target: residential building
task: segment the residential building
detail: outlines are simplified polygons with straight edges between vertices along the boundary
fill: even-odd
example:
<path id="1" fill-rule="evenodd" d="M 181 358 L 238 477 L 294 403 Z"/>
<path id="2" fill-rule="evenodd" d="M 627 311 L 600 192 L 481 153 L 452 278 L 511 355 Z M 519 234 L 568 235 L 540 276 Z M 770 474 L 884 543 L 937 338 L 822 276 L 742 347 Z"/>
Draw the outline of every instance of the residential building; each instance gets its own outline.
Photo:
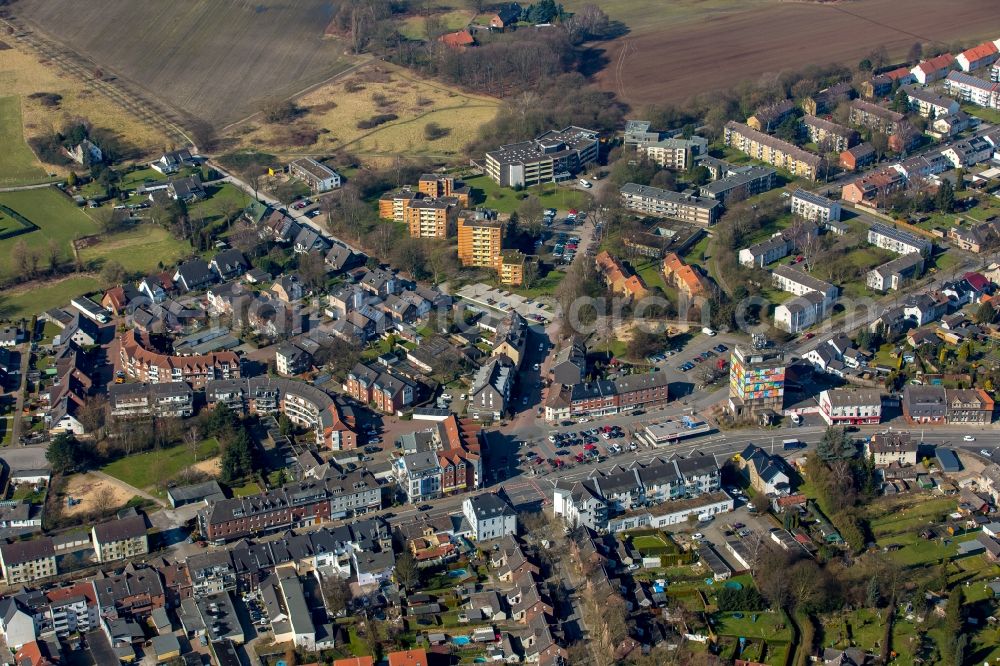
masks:
<path id="1" fill-rule="evenodd" d="M 436 496 L 447 495 L 474 490 L 480 486 L 482 478 L 482 463 L 479 441 L 481 431 L 480 427 L 451 415 L 425 430 L 407 434 L 400 438 L 399 443 L 404 455 L 397 462 L 395 467 L 400 486 L 407 494 L 411 501 L 420 501 L 430 495 Z"/>
<path id="2" fill-rule="evenodd" d="M 390 652 L 387 656 L 388 666 L 428 666 L 427 654 L 425 650 L 421 649 L 411 649 L 402 651 Z"/>
<path id="3" fill-rule="evenodd" d="M 584 343 L 574 338 L 558 351 L 557 351 L 549 368 L 550 375 L 554 383 L 570 385 L 582 382 L 586 374 L 587 369 L 586 356 L 586 348 Z"/>
<path id="4" fill-rule="evenodd" d="M 745 199 L 760 193 L 768 191 L 774 187 L 776 182 L 776 171 L 768 167 L 750 165 L 726 169 L 726 173 L 719 178 L 700 187 L 699 193 L 702 197 L 716 201 L 723 206 L 727 203 Z"/>
<path id="5" fill-rule="evenodd" d="M 166 188 L 166 195 L 171 199 L 178 201 L 189 202 L 200 199 L 204 199 L 206 195 L 199 177 L 196 174 L 185 178 L 175 179 L 168 182 Z M 150 199 L 155 200 L 154 194 L 150 194 Z"/>
<path id="6" fill-rule="evenodd" d="M 226 281 L 238 277 L 251 268 L 241 251 L 234 249 L 227 249 L 215 255 L 208 267 L 222 281 Z"/>
<path id="7" fill-rule="evenodd" d="M 454 223 L 454 204 L 444 199 L 422 198 L 411 201 L 404 207 L 403 222 L 407 227 L 411 238 L 446 239 L 453 235 Z"/>
<path id="8" fill-rule="evenodd" d="M 216 276 L 205 261 L 201 259 L 194 259 L 181 264 L 178 268 L 172 279 L 175 284 L 185 291 L 191 291 L 201 289 L 206 287 L 215 281 Z"/>
<path id="9" fill-rule="evenodd" d="M 997 44 L 993 41 L 987 41 L 962 52 L 954 59 L 957 65 L 964 72 L 969 72 L 988 67 L 996 61 L 1000 55 Z"/>
<path id="10" fill-rule="evenodd" d="M 945 388 L 941 386 L 926 385 L 922 386 L 907 384 L 904 389 L 901 404 L 904 418 L 911 425 L 919 424 L 926 425 L 943 424 L 947 422 L 947 413 L 948 409 Z"/>
<path id="11" fill-rule="evenodd" d="M 621 203 L 625 208 L 648 215 L 672 218 L 706 227 L 715 224 L 721 212 L 722 206 L 720 202 L 711 199 L 633 183 L 627 183 L 620 188 Z"/>
<path id="12" fill-rule="evenodd" d="M 694 157 L 707 152 L 708 143 L 706 139 L 696 136 L 689 139 L 677 138 L 670 138 L 637 146 L 637 153 L 642 154 L 662 168 L 666 168 L 685 171 L 693 167 Z"/>
<path id="13" fill-rule="evenodd" d="M 806 98 L 802 101 L 802 107 L 805 112 L 814 116 L 832 112 L 840 103 L 850 100 L 853 96 L 854 90 L 849 82 L 841 82 L 824 89 L 813 95 Z"/>
<path id="14" fill-rule="evenodd" d="M 155 608 L 164 608 L 166 602 L 166 596 L 161 575 L 157 569 L 149 566 L 139 566 L 129 562 L 119 574 L 102 574 L 93 580 L 93 586 L 96 594 L 100 615 L 107 620 L 146 620 Z"/>
<path id="15" fill-rule="evenodd" d="M 294 483 L 257 495 L 220 501 L 198 512 L 199 527 L 202 534 L 209 542 L 219 544 L 254 535 L 261 535 L 277 531 L 318 525 L 330 519 L 331 506 L 325 482 L 310 481 Z"/>
<path id="16" fill-rule="evenodd" d="M 108 385 L 109 414 L 116 418 L 148 417 L 165 418 L 185 418 L 193 415 L 194 393 L 185 381 L 159 384 L 143 384 L 133 383 Z"/>
<path id="17" fill-rule="evenodd" d="M 380 369 L 360 363 L 349 372 L 345 386 L 347 394 L 363 404 L 373 406 L 383 413 L 396 414 L 413 404 L 416 394 L 417 386 L 410 380 L 389 369 Z"/>
<path id="18" fill-rule="evenodd" d="M 916 82 L 922 85 L 926 85 L 935 81 L 945 78 L 948 72 L 954 68 L 956 64 L 955 57 L 948 52 L 921 62 L 910 70 Z"/>
<path id="19" fill-rule="evenodd" d="M 908 281 L 915 279 L 922 273 L 924 265 L 923 255 L 918 252 L 904 254 L 869 271 L 867 278 L 867 284 L 869 288 L 879 291 L 898 290 Z"/>
<path id="20" fill-rule="evenodd" d="M 93 525 L 91 535 L 95 553 L 98 562 L 104 563 L 149 553 L 149 546 L 146 528 L 146 521 L 144 516 L 136 514 Z"/>
<path id="21" fill-rule="evenodd" d="M 738 463 L 741 470 L 748 479 L 753 490 L 766 495 L 783 495 L 788 494 L 790 487 L 790 471 L 786 462 L 781 456 L 768 454 L 765 450 L 752 444 L 748 444 L 738 457 Z"/>
<path id="22" fill-rule="evenodd" d="M 791 211 L 801 217 L 824 224 L 832 220 L 840 220 L 841 206 L 839 202 L 802 189 L 796 189 L 791 198 Z"/>
<path id="23" fill-rule="evenodd" d="M 596 416 L 608 415 L 641 408 L 646 409 L 665 404 L 669 401 L 669 382 L 663 373 L 645 373 L 617 378 L 613 380 L 601 380 L 570 385 L 553 385 L 550 389 L 544 405 L 546 421 L 555 422 L 568 417 Z"/>
<path id="24" fill-rule="evenodd" d="M 906 177 L 896 169 L 887 168 L 882 170 L 865 174 L 842 187 L 842 199 L 855 204 L 862 204 L 876 208 L 884 207 L 890 196 L 904 189 L 906 185 Z"/>
<path id="25" fill-rule="evenodd" d="M 499 281 L 501 285 L 520 286 L 524 283 L 526 265 L 530 261 L 528 257 L 518 250 L 514 249 L 508 249 L 501 252 L 499 264 Z"/>
<path id="26" fill-rule="evenodd" d="M 522 10 L 518 3 L 512 2 L 503 5 L 494 13 L 489 16 L 489 28 L 496 30 L 503 30 L 519 21 Z M 414 664 L 408 665 L 405 666 L 418 666 Z M 404 666 L 403 665 L 391 665 L 389 666 Z M 427 666 L 425 664 L 420 666 Z"/>
<path id="27" fill-rule="evenodd" d="M 595 531 L 606 528 L 609 514 L 608 504 L 592 481 L 588 480 L 573 482 L 557 480 L 553 492 L 553 515 L 560 516 L 571 527 L 583 526 Z"/>
<path id="28" fill-rule="evenodd" d="M 945 89 L 947 93 L 955 97 L 960 101 L 986 108 L 1000 109 L 1000 84 L 963 73 L 954 71 L 949 73 L 945 81 Z"/>
<path id="29" fill-rule="evenodd" d="M 24 584 L 54 576 L 58 573 L 53 539 L 46 537 L 38 537 L 27 540 L 0 544 L 0 571 L 3 575 L 4 582 L 8 585 Z"/>
<path id="30" fill-rule="evenodd" d="M 276 370 L 278 374 L 288 377 L 300 374 L 307 371 L 311 366 L 312 358 L 310 354 L 299 346 L 293 343 L 287 342 L 278 345 L 275 351 Z"/>
<path id="31" fill-rule="evenodd" d="M 762 107 L 756 110 L 754 114 L 747 119 L 747 125 L 757 131 L 768 133 L 772 132 L 787 118 L 795 111 L 795 105 L 793 100 L 785 99 L 773 104 Z"/>
<path id="32" fill-rule="evenodd" d="M 599 150 L 598 133 L 592 130 L 571 126 L 558 131 L 551 130 L 533 140 L 503 146 L 485 154 L 485 171 L 494 182 L 505 187 L 528 187 L 536 184 L 553 181 L 562 173 L 576 173 L 585 165 L 597 159 Z"/>
<path id="33" fill-rule="evenodd" d="M 881 421 L 882 405 L 881 394 L 878 390 L 854 388 L 825 389 L 819 395 L 819 412 L 828 425 L 850 425 L 877 424 Z"/>
<path id="34" fill-rule="evenodd" d="M 928 254 L 932 248 L 932 244 L 930 240 L 902 230 L 893 228 L 879 223 L 871 225 L 868 234 L 868 242 L 878 247 L 903 255 L 911 253 Z"/>
<path id="35" fill-rule="evenodd" d="M 936 118 L 950 115 L 960 110 L 959 104 L 955 100 L 945 97 L 927 89 L 910 86 L 903 88 L 906 95 L 911 109 L 915 111 L 921 116 L 927 118 Z"/>
<path id="36" fill-rule="evenodd" d="M 746 248 L 741 249 L 738 256 L 740 264 L 745 266 L 762 268 L 788 255 L 791 249 L 791 242 L 780 233 L 764 241 L 757 243 Z"/>
<path id="37" fill-rule="evenodd" d="M 463 514 L 471 526 L 471 536 L 473 541 L 481 542 L 511 536 L 516 536 L 517 530 L 517 513 L 507 501 L 495 493 L 486 493 L 465 498 L 462 506 Z"/>
<path id="38" fill-rule="evenodd" d="M 459 213 L 457 219 L 457 232 L 458 258 L 463 266 L 495 268 L 499 265 L 504 231 L 504 225 L 498 218 L 497 212 L 489 209 L 478 209 L 474 211 L 464 210 Z"/>
<path id="39" fill-rule="evenodd" d="M 947 139 L 955 136 L 973 126 L 973 118 L 968 114 L 963 111 L 959 111 L 948 116 L 933 119 L 926 130 L 927 133 L 936 138 L 941 139 Z"/>
<path id="40" fill-rule="evenodd" d="M 849 119 L 852 124 L 886 134 L 894 134 L 903 126 L 908 124 L 904 114 L 893 111 L 879 105 L 859 99 L 851 101 Z"/>
<path id="41" fill-rule="evenodd" d="M 799 333 L 825 318 L 830 304 L 821 293 L 813 291 L 781 303 L 774 309 L 774 323 L 775 327 L 790 333 Z"/>
<path id="42" fill-rule="evenodd" d="M 152 384 L 171 382 L 187 382 L 195 388 L 201 388 L 209 381 L 217 379 L 235 379 L 240 377 L 240 359 L 236 353 L 225 351 L 202 355 L 182 356 L 173 356 L 153 350 L 148 336 L 130 329 L 119 338 L 120 368 L 131 378 Z"/>
<path id="43" fill-rule="evenodd" d="M 873 434 L 865 443 L 865 455 L 872 458 L 876 466 L 883 467 L 894 464 L 899 465 L 913 465 L 917 464 L 918 443 L 913 441 L 908 432 L 894 431 Z"/>
<path id="44" fill-rule="evenodd" d="M 840 164 L 843 169 L 850 171 L 855 171 L 860 170 L 874 163 L 875 159 L 875 151 L 873 146 L 869 142 L 865 142 L 843 151 L 840 155 Z"/>
<path id="45" fill-rule="evenodd" d="M 514 363 L 515 368 L 520 368 L 521 364 L 524 359 L 528 333 L 528 324 L 526 319 L 516 311 L 512 311 L 498 323 L 492 341 L 492 351 L 491 356 L 497 356 L 504 355 Z"/>
<path id="46" fill-rule="evenodd" d="M 755 414 L 764 410 L 781 411 L 783 404 L 785 373 L 785 357 L 781 351 L 768 349 L 754 349 L 737 344 L 731 355 L 730 366 L 729 399 L 731 411 L 738 414 L 742 413 Z"/>
<path id="47" fill-rule="evenodd" d="M 961 424 L 988 425 L 992 423 L 994 408 L 994 401 L 985 390 L 977 388 L 970 389 L 946 389 L 947 412 L 946 416 L 948 424 Z"/>
<path id="48" fill-rule="evenodd" d="M 724 134 L 725 145 L 733 147 L 747 154 L 751 157 L 785 170 L 794 175 L 816 180 L 818 176 L 821 163 L 820 156 L 801 149 L 794 145 L 763 133 L 748 126 L 734 121 L 730 121 L 725 125 Z"/>
<path id="49" fill-rule="evenodd" d="M 197 164 L 197 159 L 192 156 L 191 152 L 187 149 L 181 149 L 164 153 L 162 156 L 149 165 L 152 169 L 164 175 L 169 175 L 177 172 L 181 167 Z"/>
<path id="50" fill-rule="evenodd" d="M 308 652 L 314 652 L 318 649 L 317 642 L 318 630 L 313 621 L 302 583 L 296 571 L 290 568 L 281 568 L 276 570 L 276 576 L 261 587 L 261 596 L 275 642 L 289 643 Z"/>
<path id="51" fill-rule="evenodd" d="M 778 265 L 772 272 L 772 281 L 775 287 L 798 296 L 802 296 L 811 292 L 818 292 L 826 301 L 831 302 L 837 298 L 839 290 L 836 286 L 819 279 L 795 267 L 788 265 Z"/>
<path id="52" fill-rule="evenodd" d="M 316 443 L 320 448 L 336 450 L 351 450 L 357 447 L 357 437 L 343 410 L 330 395 L 320 388 L 300 381 L 278 377 L 265 376 L 239 380 L 221 380 L 208 382 L 205 388 L 206 403 L 209 409 L 221 404 L 240 414 L 285 414 L 295 425 L 313 430 Z"/>
<path id="53" fill-rule="evenodd" d="M 979 136 L 960 141 L 954 142 L 941 151 L 941 155 L 945 157 L 956 168 L 965 168 L 991 159 L 993 152 L 993 146 L 987 141 Z"/>
<path id="54" fill-rule="evenodd" d="M 506 411 L 513 387 L 515 370 L 512 363 L 504 357 L 493 357 L 476 372 L 470 391 L 467 411 L 474 419 L 488 421 L 500 421 Z"/>
<path id="55" fill-rule="evenodd" d="M 382 505 L 382 489 L 377 479 L 368 471 L 364 469 L 357 470 L 338 475 L 329 470 L 323 478 L 329 497 L 331 519 L 339 519 L 357 516 L 380 509 Z"/>
<path id="56" fill-rule="evenodd" d="M 625 128 L 623 134 L 623 142 L 625 146 L 631 146 L 637 149 L 642 146 L 659 141 L 674 133 L 650 130 L 651 122 L 642 120 L 626 120 Z"/>
<path id="57" fill-rule="evenodd" d="M 309 157 L 302 157 L 289 163 L 288 170 L 290 175 L 305 182 L 313 192 L 317 193 L 339 188 L 341 184 L 341 177 L 337 172 Z"/>
<path id="58" fill-rule="evenodd" d="M 824 152 L 834 151 L 841 152 L 849 148 L 858 141 L 858 133 L 854 130 L 822 118 L 807 114 L 802 118 L 802 123 L 806 130 L 811 142 L 815 143 Z"/>
<path id="59" fill-rule="evenodd" d="M 666 284 L 673 286 L 689 300 L 701 296 L 708 296 L 711 292 L 711 282 L 694 267 L 687 264 L 676 254 L 668 251 L 662 262 L 662 270 Z"/>
<path id="60" fill-rule="evenodd" d="M 921 141 L 922 134 L 915 129 L 912 125 L 907 124 L 900 127 L 898 131 L 889 136 L 888 141 L 889 150 L 895 153 L 905 153 L 910 151 L 917 147 Z"/>

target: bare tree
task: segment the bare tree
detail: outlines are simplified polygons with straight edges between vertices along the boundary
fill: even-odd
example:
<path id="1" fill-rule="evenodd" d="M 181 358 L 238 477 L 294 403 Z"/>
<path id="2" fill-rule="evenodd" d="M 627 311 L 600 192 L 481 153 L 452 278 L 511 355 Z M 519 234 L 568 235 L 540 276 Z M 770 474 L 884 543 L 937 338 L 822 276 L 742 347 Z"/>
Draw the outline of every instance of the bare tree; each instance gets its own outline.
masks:
<path id="1" fill-rule="evenodd" d="M 115 508 L 115 494 L 109 485 L 104 485 L 95 493 L 94 500 L 95 511 L 104 514 Z"/>
<path id="2" fill-rule="evenodd" d="M 197 426 L 191 425 L 184 433 L 183 438 L 191 455 L 191 459 L 196 463 L 198 462 L 199 447 L 202 437 Z"/>
<path id="3" fill-rule="evenodd" d="M 58 241 L 54 239 L 49 239 L 46 248 L 47 258 L 49 266 L 50 272 L 54 274 L 58 269 L 62 254 Z"/>
<path id="4" fill-rule="evenodd" d="M 17 241 L 11 250 L 11 255 L 18 272 L 21 276 L 27 276 L 31 266 L 30 251 L 24 239 Z"/>

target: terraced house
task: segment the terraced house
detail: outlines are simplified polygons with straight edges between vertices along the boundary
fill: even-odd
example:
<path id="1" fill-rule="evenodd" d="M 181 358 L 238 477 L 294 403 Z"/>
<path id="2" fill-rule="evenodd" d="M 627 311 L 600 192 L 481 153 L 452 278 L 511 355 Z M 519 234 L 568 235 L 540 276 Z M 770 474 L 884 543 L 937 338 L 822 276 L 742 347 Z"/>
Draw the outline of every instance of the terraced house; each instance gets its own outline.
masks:
<path id="1" fill-rule="evenodd" d="M 254 496 L 219 501 L 199 512 L 198 517 L 200 531 L 210 543 L 219 544 L 254 535 L 262 535 L 288 529 L 317 525 L 330 519 L 331 506 L 327 489 L 324 482 L 312 481 L 292 484 Z"/>
<path id="2" fill-rule="evenodd" d="M 346 392 L 352 397 L 362 403 L 373 407 L 384 413 L 399 413 L 414 402 L 418 388 L 412 381 L 385 370 L 380 370 L 360 362 L 349 373 L 345 384 Z"/>
<path id="3" fill-rule="evenodd" d="M 753 158 L 786 170 L 792 174 L 813 180 L 817 179 L 822 160 L 819 156 L 804 150 L 792 144 L 763 133 L 741 123 L 730 121 L 724 126 L 724 145 L 736 148 Z"/>

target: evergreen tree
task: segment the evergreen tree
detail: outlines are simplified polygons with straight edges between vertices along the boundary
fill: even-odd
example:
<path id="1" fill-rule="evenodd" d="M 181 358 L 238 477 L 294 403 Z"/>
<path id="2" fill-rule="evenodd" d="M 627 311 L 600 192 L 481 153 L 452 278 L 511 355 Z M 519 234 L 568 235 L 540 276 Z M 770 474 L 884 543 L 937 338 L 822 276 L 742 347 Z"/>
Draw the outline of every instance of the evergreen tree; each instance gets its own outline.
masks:
<path id="1" fill-rule="evenodd" d="M 222 457 L 221 466 L 221 475 L 224 482 L 229 483 L 247 476 L 253 472 L 252 440 L 245 428 L 241 428 L 233 439 L 228 443 Z"/>
<path id="2" fill-rule="evenodd" d="M 946 213 L 950 213 L 954 211 L 955 195 L 954 188 L 949 180 L 942 180 L 935 197 L 935 204 L 939 211 Z"/>
<path id="3" fill-rule="evenodd" d="M 821 440 L 817 446 L 817 454 L 823 461 L 830 462 L 836 460 L 852 458 L 856 453 L 856 445 L 852 438 L 848 436 L 844 428 L 840 427 L 831 426 L 826 429 Z"/>

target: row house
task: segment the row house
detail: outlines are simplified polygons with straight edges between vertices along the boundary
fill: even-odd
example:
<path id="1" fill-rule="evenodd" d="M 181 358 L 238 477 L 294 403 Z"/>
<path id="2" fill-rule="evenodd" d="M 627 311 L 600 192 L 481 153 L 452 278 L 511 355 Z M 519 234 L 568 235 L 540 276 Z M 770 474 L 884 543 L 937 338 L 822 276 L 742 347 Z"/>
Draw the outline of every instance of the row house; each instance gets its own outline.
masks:
<path id="1" fill-rule="evenodd" d="M 185 418 L 193 415 L 194 394 L 191 388 L 184 382 L 172 382 L 161 384 L 113 384 L 108 387 L 109 414 L 116 418 L 152 417 L 159 418 Z"/>
<path id="2" fill-rule="evenodd" d="M 661 265 L 661 269 L 666 283 L 677 288 L 680 294 L 689 300 L 701 296 L 710 294 L 712 286 L 708 278 L 702 275 L 696 267 L 686 264 L 675 252 L 668 252 L 664 257 Z"/>
<path id="3" fill-rule="evenodd" d="M 276 531 L 318 525 L 330 519 L 331 506 L 325 485 L 321 482 L 312 481 L 292 484 L 254 496 L 224 500 L 202 510 L 198 514 L 200 531 L 210 543 L 219 544 L 249 536 L 271 533 Z"/>
<path id="4" fill-rule="evenodd" d="M 380 369 L 359 362 L 349 373 L 345 385 L 345 392 L 360 403 L 372 406 L 383 413 L 398 414 L 414 403 L 417 393 L 417 386 L 411 380 L 393 373 L 390 369 Z"/>
<path id="5" fill-rule="evenodd" d="M 669 400 L 669 383 L 662 373 L 647 373 L 620 377 L 613 380 L 599 380 L 568 385 L 558 384 L 551 388 L 544 404 L 546 421 L 555 422 L 568 418 L 609 415 L 631 410 L 652 408 L 666 404 Z"/>
<path id="6" fill-rule="evenodd" d="M 912 425 L 968 424 L 975 425 L 987 425 L 992 422 L 994 407 L 994 400 L 982 389 L 947 389 L 940 386 L 926 385 L 922 386 L 906 385 L 901 402 L 904 418 Z"/>
<path id="7" fill-rule="evenodd" d="M 128 563 L 120 573 L 108 575 L 102 572 L 93 580 L 93 584 L 101 617 L 108 620 L 127 619 L 147 619 L 154 609 L 163 608 L 166 603 L 166 594 L 161 575 L 157 569 L 149 566 L 138 566 Z"/>
<path id="8" fill-rule="evenodd" d="M 827 149 L 823 152 L 834 151 L 840 152 L 846 150 L 858 142 L 859 137 L 857 131 L 828 120 L 807 114 L 803 117 L 802 122 L 811 141 L 821 147 Z"/>
<path id="9" fill-rule="evenodd" d="M 119 340 L 121 367 L 130 378 L 151 384 L 170 382 L 186 382 L 195 388 L 201 388 L 209 381 L 217 379 L 234 379 L 240 377 L 240 359 L 236 353 L 225 351 L 202 355 L 184 356 L 173 356 L 150 349 L 148 337 L 131 330 L 123 334 Z"/>
<path id="10" fill-rule="evenodd" d="M 987 41 L 962 52 L 955 58 L 956 65 L 964 72 L 970 72 L 988 67 L 996 61 L 1000 55 L 1000 51 L 998 51 L 998 44 L 999 40 Z"/>

